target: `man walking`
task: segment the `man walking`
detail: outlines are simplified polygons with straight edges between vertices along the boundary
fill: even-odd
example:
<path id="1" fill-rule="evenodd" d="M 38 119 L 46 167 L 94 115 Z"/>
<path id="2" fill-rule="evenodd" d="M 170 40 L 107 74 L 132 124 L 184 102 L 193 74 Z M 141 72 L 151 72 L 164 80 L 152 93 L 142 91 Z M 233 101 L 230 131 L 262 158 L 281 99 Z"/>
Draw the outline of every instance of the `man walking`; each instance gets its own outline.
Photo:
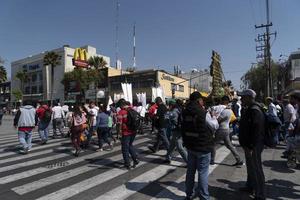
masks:
<path id="1" fill-rule="evenodd" d="M 218 129 L 218 123 L 215 117 L 212 117 L 210 113 L 207 113 L 204 109 L 204 103 L 201 94 L 198 92 L 193 92 L 190 96 L 190 100 L 183 112 L 182 119 L 182 131 L 183 145 L 187 148 L 188 152 L 187 172 L 186 177 L 185 186 L 186 184 L 186 200 L 189 200 L 196 196 L 199 196 L 201 200 L 209 200 L 208 181 L 208 176 L 210 159 L 212 150 L 214 145 L 213 132 Z M 196 192 L 194 193 L 194 181 L 196 170 L 198 171 L 198 187 Z"/>
<path id="2" fill-rule="evenodd" d="M 57 129 L 58 129 L 61 135 L 61 137 L 64 137 L 63 129 L 65 114 L 64 116 L 64 112 L 61 106 L 56 102 L 55 101 L 54 107 L 52 109 L 52 116 L 53 122 L 52 120 L 53 128 L 53 138 L 56 138 L 57 136 Z"/>
<path id="3" fill-rule="evenodd" d="M 35 108 L 28 102 L 24 102 L 25 106 L 21 106 L 16 115 L 14 119 L 14 127 L 18 129 L 18 137 L 19 141 L 22 146 L 22 150 L 20 150 L 20 153 L 26 154 L 31 150 L 32 144 L 31 145 L 32 137 L 32 130 L 34 129 L 38 122 L 38 117 L 37 117 Z"/>
<path id="4" fill-rule="evenodd" d="M 247 108 L 242 112 L 240 123 L 240 128 L 239 141 L 244 150 L 245 154 L 247 170 L 247 178 L 246 187 L 240 188 L 240 190 L 252 193 L 255 192 L 255 200 L 265 200 L 265 179 L 261 159 L 261 154 L 263 150 L 264 146 L 265 119 L 262 109 L 259 104 L 255 100 L 256 94 L 252 89 L 247 89 L 237 95 L 241 96 L 242 105 Z"/>
<path id="5" fill-rule="evenodd" d="M 155 99 L 155 103 L 158 105 L 156 114 L 154 117 L 154 125 L 155 127 L 158 131 L 157 136 L 157 140 L 153 146 L 152 148 L 150 145 L 149 149 L 154 153 L 159 150 L 159 148 L 162 141 L 167 151 L 169 148 L 169 144 L 170 146 L 169 140 L 167 136 L 167 121 L 165 117 L 165 115 L 167 112 L 168 111 L 166 106 L 163 102 L 160 96 Z"/>
<path id="6" fill-rule="evenodd" d="M 230 137 L 230 132 L 229 125 L 232 113 L 231 109 L 228 105 L 230 100 L 228 96 L 223 96 L 221 100 L 222 100 L 222 105 L 226 106 L 225 107 L 225 109 L 221 112 L 219 117 L 218 118 L 219 128 L 216 133 L 215 136 L 215 143 L 220 142 L 218 141 L 223 141 L 225 145 L 231 152 L 234 156 L 236 160 L 236 163 L 232 165 L 234 166 L 238 166 L 243 165 L 243 162 L 237 152 L 237 151 L 231 142 Z M 211 164 L 215 164 L 214 159 L 215 161 L 216 149 L 216 143 L 215 145 L 212 152 L 211 159 Z"/>
<path id="7" fill-rule="evenodd" d="M 133 146 L 133 142 L 135 138 L 136 134 L 135 130 L 132 130 L 129 126 L 129 122 L 128 118 L 130 117 L 129 114 L 131 108 L 130 107 L 130 102 L 126 102 L 124 99 L 121 99 L 118 104 L 119 104 L 121 109 L 118 113 L 117 117 L 120 125 L 120 132 L 122 136 L 121 141 L 123 158 L 124 160 L 124 167 L 130 171 L 131 167 L 135 168 L 136 166 L 139 162 L 137 158 L 137 154 L 135 149 Z M 130 162 L 129 153 L 133 161 L 133 165 L 132 167 L 130 163 Z"/>
<path id="8" fill-rule="evenodd" d="M 187 163 L 187 152 L 185 148 L 183 147 L 181 135 L 181 115 L 182 110 L 173 98 L 169 102 L 170 111 L 169 118 L 169 124 L 171 131 L 171 137 L 170 146 L 168 150 L 167 151 L 167 155 L 166 162 L 169 163 L 171 162 L 172 154 L 176 147 L 181 156 L 186 163 Z"/>
<path id="9" fill-rule="evenodd" d="M 45 103 L 41 103 L 41 105 L 36 111 L 39 120 L 38 127 L 38 132 L 40 136 L 42 145 L 46 144 L 48 140 L 49 128 L 48 129 L 51 119 L 52 112 L 48 105 Z"/>

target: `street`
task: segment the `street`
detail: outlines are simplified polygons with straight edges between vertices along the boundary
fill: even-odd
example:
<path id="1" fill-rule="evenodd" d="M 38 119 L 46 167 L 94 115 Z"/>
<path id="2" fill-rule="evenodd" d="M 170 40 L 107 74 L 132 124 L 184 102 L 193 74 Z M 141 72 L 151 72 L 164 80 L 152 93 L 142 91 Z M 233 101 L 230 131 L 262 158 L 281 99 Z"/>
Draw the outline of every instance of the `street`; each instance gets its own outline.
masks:
<path id="1" fill-rule="evenodd" d="M 150 153 L 147 147 L 151 142 L 153 136 L 149 134 L 150 130 L 147 130 L 145 135 L 138 135 L 134 143 L 139 153 L 140 164 L 136 168 L 129 171 L 121 168 L 123 161 L 119 142 L 116 143 L 112 151 L 97 152 L 92 149 L 83 151 L 77 159 L 71 152 L 72 148 L 69 138 L 52 139 L 44 146 L 38 145 L 39 137 L 37 133 L 33 133 L 33 150 L 26 155 L 18 154 L 17 147 L 18 143 L 16 131 L 12 126 L 12 116 L 4 116 L 3 122 L 0 128 L 0 200 L 29 200 L 33 199 L 46 200 L 74 199 L 87 200 L 97 199 L 101 200 L 110 199 L 150 200 L 155 199 L 185 199 L 184 184 L 186 168 L 182 159 L 178 155 L 169 165 L 163 163 L 166 151 L 162 150 L 154 154 Z M 280 157 L 285 148 L 284 144 L 272 149 L 265 149 L 263 153 L 263 166 L 266 179 L 266 185 L 267 199 L 279 200 L 284 199 L 300 199 L 300 164 L 295 170 L 286 168 L 286 160 Z M 217 151 L 216 165 L 210 166 L 209 187 L 211 199 L 233 200 L 250 199 L 248 194 L 239 192 L 238 188 L 244 185 L 246 178 L 246 166 L 238 167 L 231 166 L 235 161 L 229 150 L 221 144 Z M 244 157 L 242 150 L 235 141 L 239 154 Z"/>

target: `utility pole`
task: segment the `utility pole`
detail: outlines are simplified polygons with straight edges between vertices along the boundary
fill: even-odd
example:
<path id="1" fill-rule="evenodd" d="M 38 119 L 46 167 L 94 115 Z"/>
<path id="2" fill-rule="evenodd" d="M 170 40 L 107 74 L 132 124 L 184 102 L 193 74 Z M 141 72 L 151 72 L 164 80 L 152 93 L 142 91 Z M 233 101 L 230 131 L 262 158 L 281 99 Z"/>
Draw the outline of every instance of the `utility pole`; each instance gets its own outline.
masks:
<path id="1" fill-rule="evenodd" d="M 267 22 L 266 24 L 262 24 L 259 26 L 255 25 L 255 27 L 256 29 L 261 28 L 266 28 L 266 30 L 264 34 L 262 35 L 259 34 L 257 39 L 255 41 L 260 43 L 263 42 L 263 45 L 257 46 L 256 47 L 256 51 L 263 51 L 263 55 L 261 54 L 258 55 L 257 58 L 264 58 L 264 65 L 265 63 L 267 81 L 266 82 L 266 92 L 267 96 L 273 96 L 272 78 L 271 73 L 271 53 L 270 36 L 274 34 L 276 38 L 276 32 L 272 33 L 270 33 L 270 27 L 273 25 L 271 21 L 270 23 L 269 10 L 269 0 L 266 0 L 266 16 Z"/>
<path id="2" fill-rule="evenodd" d="M 116 61 L 116 69 L 118 69 L 119 59 L 119 33 L 118 35 L 119 29 L 119 7 L 120 5 L 119 0 L 117 0 L 116 11 L 116 20 L 115 18 L 116 28 L 115 26 L 116 34 L 115 49 L 116 53 L 115 51 Z"/>
<path id="3" fill-rule="evenodd" d="M 136 42 L 135 38 L 136 34 L 136 25 L 134 22 L 133 31 L 133 68 L 137 67 L 136 66 Z"/>

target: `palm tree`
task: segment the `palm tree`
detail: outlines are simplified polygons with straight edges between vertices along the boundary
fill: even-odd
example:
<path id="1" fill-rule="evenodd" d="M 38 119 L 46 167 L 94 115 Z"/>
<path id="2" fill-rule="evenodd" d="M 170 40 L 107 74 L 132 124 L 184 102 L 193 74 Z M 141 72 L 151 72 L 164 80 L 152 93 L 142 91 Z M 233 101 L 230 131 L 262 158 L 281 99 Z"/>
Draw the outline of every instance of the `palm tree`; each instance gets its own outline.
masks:
<path id="1" fill-rule="evenodd" d="M 0 66 L 0 83 L 2 83 L 6 81 L 7 81 L 7 72 L 4 66 Z"/>
<path id="2" fill-rule="evenodd" d="M 21 88 L 20 86 L 21 90 L 22 91 L 23 91 L 24 83 L 28 78 L 27 72 L 26 74 L 24 71 L 18 71 L 15 76 L 15 78 L 19 80 L 21 83 Z"/>
<path id="3" fill-rule="evenodd" d="M 104 59 L 105 58 L 97 56 L 94 56 L 90 57 L 88 61 L 89 65 L 95 68 L 96 69 L 101 69 L 106 67 L 107 63 Z"/>
<path id="4" fill-rule="evenodd" d="M 99 78 L 98 76 L 94 82 L 95 96 L 95 101 L 97 101 L 96 92 L 97 94 L 97 87 L 99 84 L 99 83 L 104 76 L 101 70 L 100 72 L 100 69 L 102 69 L 106 67 L 107 63 L 104 59 L 105 58 L 97 56 L 94 56 L 90 57 L 88 61 L 89 65 L 99 72 Z"/>
<path id="5" fill-rule="evenodd" d="M 44 57 L 44 66 L 46 66 L 50 65 L 51 67 L 51 91 L 50 95 L 51 105 L 52 107 L 53 101 L 53 92 L 54 86 L 53 88 L 54 82 L 54 69 L 56 66 L 61 64 L 61 56 L 56 53 L 57 52 L 52 51 L 50 52 L 48 52 Z"/>

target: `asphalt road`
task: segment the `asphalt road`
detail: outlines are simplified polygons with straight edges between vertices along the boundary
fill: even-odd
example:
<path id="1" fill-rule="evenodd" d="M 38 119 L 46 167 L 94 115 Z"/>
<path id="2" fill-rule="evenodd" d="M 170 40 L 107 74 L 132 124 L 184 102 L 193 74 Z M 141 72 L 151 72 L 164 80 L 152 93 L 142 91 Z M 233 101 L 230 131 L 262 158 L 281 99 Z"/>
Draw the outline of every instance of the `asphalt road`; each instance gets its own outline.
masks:
<path id="1" fill-rule="evenodd" d="M 166 151 L 162 150 L 154 154 L 148 151 L 147 146 L 151 143 L 153 136 L 149 134 L 149 129 L 146 134 L 137 136 L 135 143 L 141 162 L 136 168 L 129 171 L 122 169 L 122 156 L 119 142 L 115 143 L 115 147 L 113 151 L 94 152 L 95 146 L 82 152 L 78 158 L 74 157 L 71 152 L 72 148 L 69 139 L 61 138 L 50 140 L 48 144 L 42 146 L 38 144 L 39 139 L 38 134 L 34 133 L 34 145 L 31 152 L 26 155 L 20 155 L 17 150 L 18 144 L 16 131 L 12 126 L 12 116 L 5 116 L 0 131 L 0 200 L 21 200 L 42 199 L 46 200 L 75 199 L 81 200 L 106 199 L 113 200 L 122 199 L 139 200 L 162 199 L 185 199 L 184 184 L 186 168 L 182 159 L 178 155 L 170 165 L 163 163 Z M 279 200 L 284 199 L 300 199 L 300 165 L 295 169 L 287 169 L 285 160 L 280 157 L 285 146 L 281 145 L 274 149 L 266 149 L 263 153 L 263 163 L 266 180 L 267 199 Z M 234 160 L 233 156 L 225 146 L 220 146 L 217 151 L 216 165 L 210 166 L 209 187 L 211 199 L 232 200 L 243 200 L 251 199 L 247 194 L 239 192 L 238 188 L 245 184 L 246 172 L 246 167 L 232 167 Z M 235 141 L 238 150 L 243 158 L 243 152 Z"/>

